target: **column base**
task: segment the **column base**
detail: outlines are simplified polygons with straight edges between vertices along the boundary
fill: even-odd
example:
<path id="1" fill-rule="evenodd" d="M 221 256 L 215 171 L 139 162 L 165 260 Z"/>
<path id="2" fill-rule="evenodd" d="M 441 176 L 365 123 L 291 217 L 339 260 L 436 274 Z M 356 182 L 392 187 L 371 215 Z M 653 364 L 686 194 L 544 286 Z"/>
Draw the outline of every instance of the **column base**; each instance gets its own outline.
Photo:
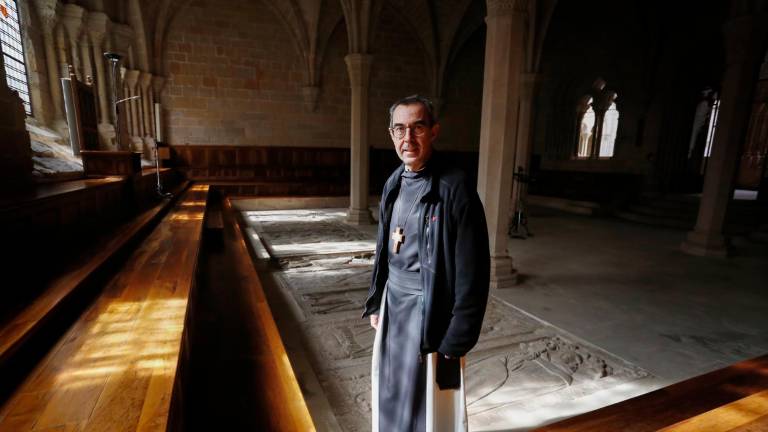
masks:
<path id="1" fill-rule="evenodd" d="M 355 225 L 366 225 L 373 224 L 375 221 L 372 216 L 369 209 L 361 209 L 349 208 L 347 213 L 346 222 Z"/>
<path id="2" fill-rule="evenodd" d="M 130 150 L 134 152 L 137 152 L 142 153 L 142 158 L 144 158 L 145 157 L 143 153 L 143 146 L 144 142 L 143 141 L 140 137 L 136 136 L 131 136 L 130 139 L 131 146 Z"/>
<path id="3" fill-rule="evenodd" d="M 156 143 L 154 138 L 150 136 L 144 136 L 143 139 L 143 154 L 144 159 L 152 161 L 156 160 L 155 159 L 155 149 Z"/>
<path id="4" fill-rule="evenodd" d="M 108 150 L 113 151 L 118 149 L 115 143 L 115 138 L 116 134 L 115 129 L 113 125 L 108 123 L 99 123 L 97 127 L 98 132 L 100 140 L 101 150 Z"/>
<path id="5" fill-rule="evenodd" d="M 518 273 L 512 264 L 512 258 L 508 256 L 501 256 L 497 257 L 491 257 L 490 270 L 490 289 L 502 289 L 514 287 L 518 282 Z"/>
<path id="6" fill-rule="evenodd" d="M 690 231 L 687 236 L 686 240 L 680 246 L 682 251 L 690 255 L 714 257 L 724 258 L 728 256 L 729 249 L 725 237 L 719 233 L 708 232 Z"/>

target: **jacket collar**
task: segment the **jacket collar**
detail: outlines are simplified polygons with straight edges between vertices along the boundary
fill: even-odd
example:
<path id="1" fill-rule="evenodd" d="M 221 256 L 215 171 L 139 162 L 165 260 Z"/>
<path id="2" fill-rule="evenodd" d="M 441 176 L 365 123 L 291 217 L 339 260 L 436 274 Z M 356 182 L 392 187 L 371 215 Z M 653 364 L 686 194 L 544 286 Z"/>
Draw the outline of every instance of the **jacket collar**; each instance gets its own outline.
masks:
<path id="1" fill-rule="evenodd" d="M 430 182 L 421 200 L 423 201 L 438 190 L 439 173 L 440 161 L 441 158 L 433 148 L 433 152 L 428 162 L 427 161 L 428 167 L 431 171 Z M 383 201 L 384 203 L 388 202 L 393 191 L 399 190 L 400 181 L 402 173 L 405 171 L 405 167 L 402 162 L 399 167 L 395 170 L 386 182 L 387 187 Z"/>

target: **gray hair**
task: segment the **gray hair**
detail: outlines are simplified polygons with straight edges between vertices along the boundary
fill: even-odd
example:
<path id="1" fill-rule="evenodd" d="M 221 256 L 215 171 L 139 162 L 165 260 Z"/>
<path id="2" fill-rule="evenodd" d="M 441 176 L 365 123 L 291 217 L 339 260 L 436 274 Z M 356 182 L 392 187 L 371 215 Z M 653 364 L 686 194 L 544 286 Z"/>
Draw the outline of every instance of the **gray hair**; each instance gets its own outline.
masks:
<path id="1" fill-rule="evenodd" d="M 393 113 L 398 106 L 405 105 L 421 104 L 426 112 L 429 124 L 430 127 L 437 123 L 437 118 L 434 111 L 432 102 L 427 98 L 418 94 L 414 94 L 398 100 L 389 108 L 389 127 L 393 127 Z"/>

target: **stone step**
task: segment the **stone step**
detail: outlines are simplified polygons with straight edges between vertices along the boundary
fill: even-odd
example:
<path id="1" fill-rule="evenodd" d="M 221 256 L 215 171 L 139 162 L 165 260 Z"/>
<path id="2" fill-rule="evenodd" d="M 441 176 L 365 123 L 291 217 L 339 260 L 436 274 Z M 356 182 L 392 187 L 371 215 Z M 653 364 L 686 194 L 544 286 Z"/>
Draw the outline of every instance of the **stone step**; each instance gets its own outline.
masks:
<path id="1" fill-rule="evenodd" d="M 678 209 L 673 209 L 645 204 L 632 204 L 629 208 L 630 212 L 648 216 L 650 216 L 687 220 L 695 219 L 698 211 L 698 207 L 694 208 Z"/>
<path id="2" fill-rule="evenodd" d="M 621 219 L 642 224 L 648 225 L 687 230 L 692 229 L 695 223 L 695 218 L 688 220 L 678 218 L 647 215 L 630 211 L 619 210 L 614 212 L 615 216 Z"/>
<path id="3" fill-rule="evenodd" d="M 562 198 L 536 195 L 528 195 L 527 200 L 527 205 L 556 209 L 570 213 L 590 216 L 601 213 L 601 205 L 595 202 L 574 200 Z"/>
<path id="4" fill-rule="evenodd" d="M 697 209 L 700 201 L 700 196 L 682 195 L 681 196 L 651 197 L 643 197 L 637 202 L 639 204 L 672 210 L 686 210 Z"/>

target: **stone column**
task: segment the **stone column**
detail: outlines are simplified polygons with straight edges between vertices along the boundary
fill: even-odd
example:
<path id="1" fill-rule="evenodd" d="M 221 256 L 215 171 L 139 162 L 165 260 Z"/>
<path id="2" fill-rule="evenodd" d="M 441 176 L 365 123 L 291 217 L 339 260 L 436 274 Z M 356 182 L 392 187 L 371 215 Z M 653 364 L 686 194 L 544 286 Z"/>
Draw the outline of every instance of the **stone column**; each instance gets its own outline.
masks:
<path id="1" fill-rule="evenodd" d="M 347 216 L 347 222 L 360 225 L 372 223 L 373 219 L 368 208 L 369 180 L 368 112 L 368 93 L 370 72 L 373 56 L 365 54 L 354 53 L 345 56 L 351 87 L 351 127 L 350 131 L 351 147 L 350 205 Z"/>
<path id="2" fill-rule="evenodd" d="M 63 8 L 61 21 L 65 28 L 69 44 L 69 48 L 72 60 L 72 64 L 75 74 L 80 81 L 84 81 L 82 65 L 78 48 L 78 42 L 85 15 L 85 12 L 83 8 L 73 3 L 66 3 Z"/>
<path id="3" fill-rule="evenodd" d="M 59 68 L 56 57 L 55 38 L 55 32 L 57 21 L 57 2 L 43 2 L 39 1 L 34 3 L 36 7 L 36 11 L 41 22 L 44 49 L 48 83 L 52 110 L 52 116 L 50 126 L 56 129 L 65 124 L 62 90 L 60 85 L 58 72 Z"/>
<path id="4" fill-rule="evenodd" d="M 152 77 L 151 73 L 141 71 L 139 78 L 139 85 L 141 98 L 139 102 L 141 109 L 142 117 L 141 115 L 142 132 L 141 137 L 149 137 L 153 135 L 150 129 L 151 120 L 151 109 L 149 104 L 150 100 L 149 93 Z"/>
<path id="5" fill-rule="evenodd" d="M 58 61 L 57 80 L 57 86 L 62 86 L 58 78 L 69 77 L 69 61 L 70 57 L 68 52 L 66 34 L 63 24 L 60 23 L 56 28 L 55 32 L 57 57 Z M 63 98 L 62 100 L 62 108 L 63 106 Z"/>
<path id="6" fill-rule="evenodd" d="M 139 79 L 139 86 L 141 99 L 138 102 L 141 114 L 141 127 L 142 133 L 140 137 L 142 139 L 144 158 L 152 160 L 153 158 L 154 139 L 152 137 L 153 133 L 151 129 L 151 101 L 150 97 L 151 89 L 152 74 L 147 72 L 141 72 Z"/>
<path id="7" fill-rule="evenodd" d="M 139 120 L 138 106 L 136 99 L 124 102 L 128 120 L 128 128 L 131 144 L 131 151 L 141 151 Z M 125 97 L 129 98 L 137 95 L 137 87 L 140 71 L 136 70 L 127 70 L 125 74 L 124 81 L 126 92 Z"/>
<path id="8" fill-rule="evenodd" d="M 720 110 L 711 153 L 704 181 L 704 186 L 696 224 L 694 230 L 688 233 L 687 238 L 680 246 L 683 251 L 692 255 L 726 257 L 728 252 L 727 242 L 722 232 L 727 209 L 732 197 L 735 175 L 739 154 L 745 138 L 758 71 L 762 59 L 768 28 L 765 24 L 765 15 L 740 16 L 730 20 L 724 27 L 724 32 L 726 47 L 726 67 L 722 82 Z"/>
<path id="9" fill-rule="evenodd" d="M 152 101 L 157 102 L 159 101 L 162 105 L 162 94 L 164 90 L 166 82 L 165 77 L 159 76 L 153 76 L 152 83 Z M 154 132 L 159 129 L 161 133 L 159 135 L 155 133 L 154 136 L 156 140 L 160 142 L 167 143 L 167 138 L 164 133 L 164 128 L 163 121 L 164 117 L 162 111 L 156 116 L 159 117 L 159 124 L 154 122 L 152 124 L 157 126 L 157 129 L 153 129 L 153 133 Z M 154 104 L 153 107 L 154 110 Z"/>
<path id="10" fill-rule="evenodd" d="M 84 32 L 80 40 L 80 46 L 81 54 L 80 54 L 82 69 L 82 78 L 83 82 L 88 83 L 88 77 L 95 78 L 91 62 L 91 46 L 88 35 Z"/>
<path id="11" fill-rule="evenodd" d="M 533 142 L 530 135 L 532 123 L 533 101 L 536 87 L 540 79 L 540 74 L 528 73 L 522 75 L 520 90 L 520 100 L 518 118 L 517 142 L 514 167 L 516 172 L 518 167 L 522 167 L 525 175 L 530 175 L 530 160 L 533 146 Z M 513 181 L 512 201 L 514 210 L 517 210 L 518 201 L 526 198 L 528 188 L 522 185 L 518 180 Z"/>
<path id="12" fill-rule="evenodd" d="M 481 125 L 478 176 L 478 193 L 484 205 L 488 224 L 491 260 L 491 288 L 504 288 L 516 284 L 517 276 L 507 249 L 510 200 L 517 140 L 518 108 L 520 97 L 521 68 L 523 59 L 524 19 L 523 13 L 513 8 L 515 0 L 488 0 L 487 28 Z"/>
<path id="13" fill-rule="evenodd" d="M 109 20 L 106 14 L 102 12 L 94 12 L 88 14 L 87 27 L 91 42 L 95 74 L 96 78 L 96 86 L 100 118 L 98 127 L 101 144 L 104 149 L 112 149 L 112 139 L 115 135 L 115 127 L 111 124 L 110 113 L 108 87 L 108 73 L 103 54 L 104 52 L 103 45 Z"/>

